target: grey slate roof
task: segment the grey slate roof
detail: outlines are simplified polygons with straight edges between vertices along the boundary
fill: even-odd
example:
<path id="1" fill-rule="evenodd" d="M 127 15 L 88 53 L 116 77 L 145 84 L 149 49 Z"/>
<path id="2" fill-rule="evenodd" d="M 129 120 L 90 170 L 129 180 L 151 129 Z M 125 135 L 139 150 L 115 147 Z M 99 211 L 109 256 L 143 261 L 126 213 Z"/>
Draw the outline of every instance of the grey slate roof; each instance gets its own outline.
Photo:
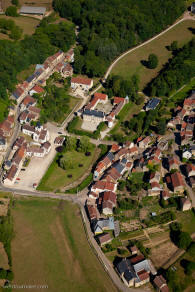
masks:
<path id="1" fill-rule="evenodd" d="M 124 273 L 124 277 L 127 281 L 128 282 L 134 278 L 135 278 L 135 274 L 131 271 L 130 270 L 126 270 Z"/>
<path id="2" fill-rule="evenodd" d="M 103 118 L 104 117 L 104 113 L 102 111 L 98 111 L 94 110 L 85 109 L 83 113 L 83 115 L 86 115 L 99 117 Z"/>
<path id="3" fill-rule="evenodd" d="M 6 145 L 6 140 L 5 139 L 0 137 L 0 145 Z"/>
<path id="4" fill-rule="evenodd" d="M 117 162 L 114 166 L 114 167 L 118 172 L 119 173 L 121 174 L 125 167 L 124 165 L 119 162 Z"/>
<path id="5" fill-rule="evenodd" d="M 131 268 L 131 264 L 129 259 L 123 258 L 117 265 L 116 267 L 120 275 L 121 275 Z"/>
<path id="6" fill-rule="evenodd" d="M 156 98 L 152 98 L 148 103 L 146 106 L 147 109 L 151 109 L 152 110 L 156 108 L 160 101 L 160 100 Z"/>
<path id="7" fill-rule="evenodd" d="M 20 10 L 20 13 L 23 14 L 45 14 L 46 10 L 46 8 L 44 7 L 40 7 L 26 6 L 22 6 Z"/>
<path id="8" fill-rule="evenodd" d="M 114 154 L 112 152 L 108 152 L 106 156 L 107 157 L 108 157 L 110 161 L 113 161 L 114 159 Z"/>

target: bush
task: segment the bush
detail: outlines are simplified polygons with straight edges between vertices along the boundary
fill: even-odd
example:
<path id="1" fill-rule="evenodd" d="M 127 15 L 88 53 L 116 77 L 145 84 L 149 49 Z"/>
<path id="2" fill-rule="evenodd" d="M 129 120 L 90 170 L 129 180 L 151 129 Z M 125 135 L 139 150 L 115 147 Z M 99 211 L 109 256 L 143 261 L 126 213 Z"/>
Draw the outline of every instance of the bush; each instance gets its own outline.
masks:
<path id="1" fill-rule="evenodd" d="M 185 271 L 187 275 L 191 275 L 193 271 L 194 273 L 195 269 L 195 262 L 188 262 L 186 266 L 186 267 Z"/>
<path id="2" fill-rule="evenodd" d="M 190 256 L 195 259 L 195 242 L 192 242 L 187 251 Z"/>
<path id="3" fill-rule="evenodd" d="M 148 58 L 147 67 L 150 69 L 155 69 L 158 65 L 158 59 L 157 55 L 153 54 L 150 54 Z"/>
<path id="4" fill-rule="evenodd" d="M 13 0 L 11 1 L 13 5 L 18 6 L 19 4 L 19 0 Z"/>
<path id="5" fill-rule="evenodd" d="M 17 12 L 17 7 L 15 6 L 10 6 L 6 9 L 5 14 L 8 16 L 16 17 L 19 16 Z"/>
<path id="6" fill-rule="evenodd" d="M 189 233 L 185 232 L 181 231 L 183 232 L 179 232 L 181 233 L 179 234 L 177 243 L 178 247 L 186 250 L 190 245 L 192 241 L 191 237 L 190 237 Z"/>

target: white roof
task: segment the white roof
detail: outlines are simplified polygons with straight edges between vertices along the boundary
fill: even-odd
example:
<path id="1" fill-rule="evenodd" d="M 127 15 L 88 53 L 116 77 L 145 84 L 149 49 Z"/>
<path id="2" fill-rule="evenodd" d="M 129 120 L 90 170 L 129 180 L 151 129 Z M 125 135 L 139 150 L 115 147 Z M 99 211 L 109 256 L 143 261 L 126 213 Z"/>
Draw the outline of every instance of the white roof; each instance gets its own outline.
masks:
<path id="1" fill-rule="evenodd" d="M 46 10 L 46 8 L 44 7 L 40 7 L 26 6 L 22 6 L 20 10 L 20 13 L 23 14 L 45 14 Z"/>

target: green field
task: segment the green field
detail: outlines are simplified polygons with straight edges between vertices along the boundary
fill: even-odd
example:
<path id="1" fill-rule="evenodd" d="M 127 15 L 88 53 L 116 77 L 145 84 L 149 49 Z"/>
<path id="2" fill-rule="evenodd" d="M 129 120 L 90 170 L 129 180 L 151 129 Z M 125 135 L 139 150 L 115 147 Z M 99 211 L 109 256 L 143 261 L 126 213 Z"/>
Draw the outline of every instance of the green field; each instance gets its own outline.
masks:
<path id="1" fill-rule="evenodd" d="M 87 156 L 83 153 L 75 151 L 65 152 L 67 153 L 63 154 L 70 158 L 74 163 L 74 168 L 72 169 L 65 170 L 58 166 L 57 160 L 57 156 L 51 164 L 49 168 L 44 176 L 41 181 L 38 187 L 38 190 L 47 191 L 54 191 L 70 184 L 76 181 L 86 173 L 90 166 L 91 165 L 92 165 L 95 158 L 95 149 L 93 149 L 91 153 L 91 156 Z M 80 167 L 79 168 L 79 164 L 81 164 L 84 166 Z M 68 175 L 72 175 L 72 178 L 68 177 Z M 78 183 L 79 185 L 79 180 Z"/>
<path id="2" fill-rule="evenodd" d="M 178 212 L 177 214 L 177 218 L 178 222 L 180 222 L 182 225 L 182 230 L 186 232 L 189 232 L 191 234 L 195 232 L 195 212 L 193 210 L 189 210 L 189 211 L 182 212 Z"/>
<path id="3" fill-rule="evenodd" d="M 131 53 L 127 55 L 118 62 L 111 72 L 111 74 L 116 74 L 128 79 L 131 75 L 135 74 L 139 75 L 140 79 L 140 89 L 141 89 L 156 76 L 162 67 L 168 60 L 171 56 L 171 52 L 167 50 L 166 46 L 170 45 L 174 41 L 178 41 L 178 44 L 181 46 L 188 41 L 193 37 L 193 33 L 188 28 L 195 28 L 195 21 L 191 20 L 186 20 L 177 25 L 172 29 L 158 38 Z M 147 60 L 149 54 L 153 53 L 157 55 L 159 60 L 159 64 L 157 68 L 153 70 L 148 69 L 141 64 L 141 60 Z"/>
<path id="4" fill-rule="evenodd" d="M 15 17 L 11 17 L 4 15 L 0 15 L 0 18 L 10 19 L 14 21 L 16 25 L 23 29 L 23 37 L 26 33 L 26 35 L 32 35 L 35 31 L 35 30 L 38 25 L 40 21 L 37 19 L 30 17 L 23 16 Z M 0 39 L 4 39 L 9 37 L 8 36 L 3 34 L 1 34 L 0 37 Z"/>
<path id="5" fill-rule="evenodd" d="M 14 225 L 15 237 L 12 242 L 12 251 L 14 278 L 13 284 L 48 285 L 47 292 L 76 292 L 83 291 L 104 292 L 117 291 L 94 254 L 93 253 L 87 241 L 82 222 L 79 210 L 77 206 L 65 201 L 33 199 L 16 199 L 15 206 L 12 210 L 14 221 Z M 44 289 L 37 290 L 31 289 L 33 291 L 40 291 Z M 23 289 L 22 290 L 26 291 L 30 289 Z"/>

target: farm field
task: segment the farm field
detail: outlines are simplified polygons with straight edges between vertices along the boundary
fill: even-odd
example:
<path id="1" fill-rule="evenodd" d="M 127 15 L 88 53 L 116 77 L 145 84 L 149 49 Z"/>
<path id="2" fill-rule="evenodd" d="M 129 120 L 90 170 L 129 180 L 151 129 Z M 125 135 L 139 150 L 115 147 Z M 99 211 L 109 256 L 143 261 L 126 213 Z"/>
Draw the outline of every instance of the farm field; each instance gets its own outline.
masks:
<path id="1" fill-rule="evenodd" d="M 75 151 L 67 152 L 65 154 L 70 160 L 74 162 L 74 168 L 65 170 L 58 166 L 58 164 L 57 160 L 58 156 L 56 156 L 54 160 L 51 164 L 49 168 L 44 176 L 41 181 L 38 187 L 38 190 L 47 191 L 53 191 L 64 187 L 76 181 L 82 176 L 84 175 L 90 166 L 92 164 L 95 157 L 95 149 L 93 149 L 91 153 L 91 156 L 85 156 L 85 154 L 80 152 Z M 82 163 L 82 167 L 79 167 L 79 163 L 81 165 Z M 69 177 L 67 177 L 71 175 L 73 176 Z"/>
<path id="2" fill-rule="evenodd" d="M 26 35 L 32 35 L 35 31 L 36 28 L 40 21 L 37 19 L 31 17 L 23 16 L 15 17 L 11 17 L 4 15 L 0 15 L 0 18 L 10 19 L 14 21 L 16 25 L 23 29 L 23 37 L 26 33 Z M 3 34 L 1 34 L 0 37 L 1 40 L 3 37 L 8 39 L 8 36 Z"/>
<path id="3" fill-rule="evenodd" d="M 195 21 L 191 20 L 186 20 L 177 25 L 166 33 L 161 36 L 150 43 L 145 45 L 142 47 L 131 53 L 130 53 L 123 58 L 116 64 L 111 72 L 113 74 L 119 75 L 126 79 L 135 74 L 139 75 L 140 79 L 140 89 L 143 89 L 146 84 L 152 80 L 156 76 L 163 66 L 168 60 L 171 56 L 171 52 L 167 50 L 166 46 L 168 46 L 174 41 L 178 41 L 179 46 L 181 46 L 191 39 L 193 36 L 193 34 L 189 28 L 195 28 Z M 141 64 L 141 60 L 147 60 L 149 54 L 153 53 L 157 55 L 159 60 L 159 63 L 156 69 L 152 70 L 148 69 Z"/>
<path id="4" fill-rule="evenodd" d="M 15 237 L 12 242 L 12 246 L 13 268 L 15 277 L 13 283 L 22 284 L 31 284 L 48 285 L 47 292 L 63 292 L 94 291 L 101 292 L 117 291 L 90 248 L 86 239 L 79 210 L 77 206 L 65 201 L 46 200 L 36 199 L 17 199 L 14 207 L 12 211 L 14 222 Z"/>

